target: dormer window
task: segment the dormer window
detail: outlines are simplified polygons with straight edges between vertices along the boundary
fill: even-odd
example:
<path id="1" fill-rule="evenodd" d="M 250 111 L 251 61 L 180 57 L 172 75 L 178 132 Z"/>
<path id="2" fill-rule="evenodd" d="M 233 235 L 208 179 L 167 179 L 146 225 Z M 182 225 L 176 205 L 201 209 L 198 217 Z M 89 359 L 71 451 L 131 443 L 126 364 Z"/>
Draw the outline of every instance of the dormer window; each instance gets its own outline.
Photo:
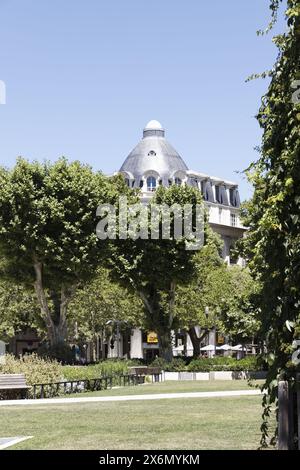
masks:
<path id="1" fill-rule="evenodd" d="M 218 203 L 220 203 L 220 187 L 216 185 L 215 188 L 215 198 Z"/>
<path id="2" fill-rule="evenodd" d="M 176 177 L 174 180 L 175 185 L 180 186 L 182 185 L 182 180 L 180 178 Z"/>
<path id="3" fill-rule="evenodd" d="M 230 196 L 230 204 L 231 206 L 239 208 L 240 206 L 240 201 L 239 192 L 237 188 L 232 188 L 229 190 Z"/>
<path id="4" fill-rule="evenodd" d="M 154 150 L 150 150 L 152 151 L 149 151 L 148 156 L 156 156 L 156 152 Z"/>
<path id="5" fill-rule="evenodd" d="M 229 205 L 227 193 L 225 185 L 221 185 L 223 184 L 219 185 L 216 185 L 215 188 L 215 196 L 216 202 L 217 202 L 223 205 Z"/>
<path id="6" fill-rule="evenodd" d="M 201 182 L 201 187 L 203 192 L 204 200 L 210 202 L 214 203 L 215 201 L 213 193 L 212 185 L 210 181 L 204 181 L 206 182 Z"/>
<path id="7" fill-rule="evenodd" d="M 204 197 L 205 195 L 205 191 L 206 183 L 205 181 L 201 181 L 200 186 L 201 184 L 201 192 Z"/>

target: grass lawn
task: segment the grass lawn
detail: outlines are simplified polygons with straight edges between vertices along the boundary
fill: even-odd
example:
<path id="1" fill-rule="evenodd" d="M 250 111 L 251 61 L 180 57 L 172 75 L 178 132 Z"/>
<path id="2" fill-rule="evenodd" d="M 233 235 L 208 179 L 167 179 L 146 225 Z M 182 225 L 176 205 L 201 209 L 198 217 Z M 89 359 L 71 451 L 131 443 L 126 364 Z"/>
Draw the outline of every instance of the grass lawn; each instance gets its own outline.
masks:
<path id="1" fill-rule="evenodd" d="M 254 390 L 256 387 L 250 387 L 247 380 L 217 381 L 214 380 L 210 381 L 169 381 L 156 383 L 152 383 L 135 386 L 129 386 L 94 392 L 86 392 L 67 395 L 68 396 L 76 397 L 81 396 L 108 396 L 131 395 L 162 393 L 172 393 L 195 392 L 199 392 L 241 390 Z M 253 385 L 263 383 L 263 381 L 252 381 Z"/>
<path id="2" fill-rule="evenodd" d="M 73 404 L 63 405 L 64 404 L 6 407 L 0 407 L 1 434 L 7 436 L 33 435 L 33 439 L 21 442 L 10 449 L 20 449 L 145 449 L 255 449 L 259 446 L 260 432 L 261 398 L 254 396 L 240 397 L 189 399 L 163 399 L 158 401 Z M 151 393 L 216 390 L 242 389 L 247 382 L 217 382 L 212 383 L 174 382 L 118 389 L 100 393 L 105 394 Z"/>

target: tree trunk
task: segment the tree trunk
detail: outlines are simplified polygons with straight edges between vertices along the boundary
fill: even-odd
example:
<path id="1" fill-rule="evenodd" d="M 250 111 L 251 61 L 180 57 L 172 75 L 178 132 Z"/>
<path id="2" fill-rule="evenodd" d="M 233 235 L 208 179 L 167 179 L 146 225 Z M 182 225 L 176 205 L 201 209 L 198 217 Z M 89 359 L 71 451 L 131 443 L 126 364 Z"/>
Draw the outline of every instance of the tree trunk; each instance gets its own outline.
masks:
<path id="1" fill-rule="evenodd" d="M 161 307 L 157 291 L 154 288 L 151 294 L 139 290 L 138 293 L 144 304 L 146 313 L 148 317 L 148 322 L 156 333 L 157 333 L 159 342 L 159 355 L 168 362 L 171 362 L 173 357 L 173 353 L 171 333 L 172 329 L 174 314 L 175 284 L 173 282 L 170 287 L 169 298 L 169 307 L 168 311 L 163 311 Z"/>
<path id="2" fill-rule="evenodd" d="M 166 322 L 163 321 L 163 326 L 159 329 L 158 334 L 160 349 L 160 354 L 167 362 L 171 362 L 173 358 L 172 330 L 174 318 L 175 294 L 176 286 L 175 282 L 171 282 L 170 286 L 169 295 L 169 307 L 168 312 L 164 312 L 164 315 L 160 315 L 160 319 L 166 319 Z"/>
<path id="3" fill-rule="evenodd" d="M 56 343 L 56 330 L 51 314 L 46 296 L 43 288 L 42 275 L 42 263 L 35 260 L 34 264 L 34 268 L 36 276 L 36 279 L 34 283 L 34 286 L 38 301 L 40 305 L 41 315 L 45 323 L 47 331 L 48 340 L 51 346 Z"/>
<path id="4" fill-rule="evenodd" d="M 198 337 L 196 332 L 195 327 L 191 327 L 188 329 L 188 333 L 190 337 L 193 347 L 193 356 L 194 358 L 198 358 L 200 355 L 200 351 L 201 343 L 207 334 L 207 330 L 206 330 Z"/>
<path id="5" fill-rule="evenodd" d="M 105 338 L 105 334 L 103 329 L 101 332 L 101 357 L 103 360 L 106 359 L 105 354 L 105 343 L 104 345 Z"/>
<path id="6" fill-rule="evenodd" d="M 40 305 L 41 315 L 46 325 L 48 341 L 51 348 L 60 345 L 65 344 L 67 337 L 67 308 L 72 296 L 73 291 L 63 286 L 60 288 L 60 296 L 53 292 L 51 296 L 55 313 L 54 318 L 50 309 L 43 285 L 43 278 L 42 274 L 43 264 L 36 260 L 34 262 L 34 266 L 36 277 L 34 284 L 35 291 Z"/>
<path id="7" fill-rule="evenodd" d="M 69 303 L 71 299 L 71 292 L 67 289 L 64 287 L 61 288 L 61 293 L 60 312 L 58 324 L 57 326 L 58 330 L 58 339 L 59 343 L 65 343 L 65 342 L 67 338 L 67 308 Z"/>
<path id="8" fill-rule="evenodd" d="M 184 330 L 184 348 L 183 352 L 185 357 L 187 356 L 187 332 L 188 331 Z"/>
<path id="9" fill-rule="evenodd" d="M 160 358 L 161 356 L 165 361 L 170 362 L 172 361 L 173 355 L 173 351 L 171 335 L 171 330 L 165 330 L 160 333 L 159 331 L 158 333 L 159 347 Z"/>

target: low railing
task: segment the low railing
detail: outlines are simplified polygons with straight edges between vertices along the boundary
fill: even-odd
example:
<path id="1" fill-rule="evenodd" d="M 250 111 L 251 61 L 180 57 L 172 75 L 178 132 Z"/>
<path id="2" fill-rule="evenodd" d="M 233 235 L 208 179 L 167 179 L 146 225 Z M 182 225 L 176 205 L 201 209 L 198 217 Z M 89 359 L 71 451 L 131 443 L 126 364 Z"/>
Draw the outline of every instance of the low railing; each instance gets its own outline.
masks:
<path id="1" fill-rule="evenodd" d="M 75 393 L 81 393 L 91 391 L 97 391 L 109 389 L 115 384 L 121 387 L 138 385 L 144 383 L 145 379 L 145 374 L 135 373 L 137 374 L 129 374 L 117 376 L 107 376 L 98 378 L 86 379 L 68 380 L 57 382 L 36 384 L 32 385 L 32 396 L 34 399 L 45 398 L 49 398 Z M 152 382 L 154 377 L 152 375 Z"/>
<path id="2" fill-rule="evenodd" d="M 67 394 L 78 393 L 88 391 L 97 391 L 112 388 L 113 377 L 101 377 L 99 378 L 87 379 L 69 380 L 49 383 L 35 384 L 32 386 L 34 399 L 47 397 L 48 398 L 54 397 L 63 394 Z"/>

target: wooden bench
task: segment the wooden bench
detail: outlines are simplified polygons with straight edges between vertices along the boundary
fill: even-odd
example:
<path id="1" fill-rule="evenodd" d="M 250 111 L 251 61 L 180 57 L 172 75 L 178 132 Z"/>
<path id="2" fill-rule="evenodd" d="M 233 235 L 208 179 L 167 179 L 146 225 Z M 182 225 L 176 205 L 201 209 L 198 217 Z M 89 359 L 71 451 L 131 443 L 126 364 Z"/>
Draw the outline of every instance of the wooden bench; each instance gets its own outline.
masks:
<path id="1" fill-rule="evenodd" d="M 19 391 L 20 393 L 21 398 L 26 398 L 27 396 L 27 391 L 31 387 L 27 386 L 25 376 L 24 374 L 0 374 L 0 392 L 2 392 Z"/>
<path id="2" fill-rule="evenodd" d="M 159 382 L 161 379 L 162 373 L 161 368 L 157 367 L 138 366 L 134 366 L 129 368 L 129 373 L 133 375 L 137 375 L 143 377 L 150 375 L 152 376 L 152 381 Z"/>

